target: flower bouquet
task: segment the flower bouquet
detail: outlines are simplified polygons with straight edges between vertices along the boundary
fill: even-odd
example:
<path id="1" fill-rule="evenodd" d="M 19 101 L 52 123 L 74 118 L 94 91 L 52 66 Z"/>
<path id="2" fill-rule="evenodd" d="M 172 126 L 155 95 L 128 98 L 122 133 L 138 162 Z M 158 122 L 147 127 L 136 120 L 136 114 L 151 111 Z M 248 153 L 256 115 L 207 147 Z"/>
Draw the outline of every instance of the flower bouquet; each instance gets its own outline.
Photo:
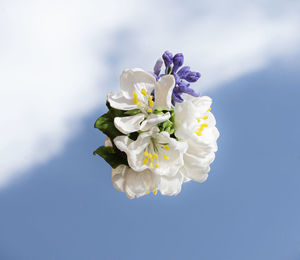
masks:
<path id="1" fill-rule="evenodd" d="M 138 68 L 124 70 L 120 78 L 120 85 L 121 91 L 116 94 L 110 92 L 107 96 L 107 104 L 108 112 L 97 119 L 94 126 L 100 130 L 106 135 L 105 146 L 101 146 L 93 153 L 102 156 L 112 168 L 112 181 L 115 188 L 121 192 L 125 192 L 128 198 L 140 197 L 152 192 L 156 195 L 158 190 L 162 195 L 175 195 L 179 193 L 183 183 L 191 180 L 202 182 L 206 180 L 217 149 L 217 140 L 219 133 L 215 126 L 216 122 L 211 110 L 212 99 L 206 96 L 201 96 L 190 87 L 190 83 L 196 82 L 200 77 L 200 73 L 191 71 L 189 66 L 183 66 L 184 56 L 180 53 L 173 55 L 167 50 L 154 66 L 154 71 L 150 73 Z"/>

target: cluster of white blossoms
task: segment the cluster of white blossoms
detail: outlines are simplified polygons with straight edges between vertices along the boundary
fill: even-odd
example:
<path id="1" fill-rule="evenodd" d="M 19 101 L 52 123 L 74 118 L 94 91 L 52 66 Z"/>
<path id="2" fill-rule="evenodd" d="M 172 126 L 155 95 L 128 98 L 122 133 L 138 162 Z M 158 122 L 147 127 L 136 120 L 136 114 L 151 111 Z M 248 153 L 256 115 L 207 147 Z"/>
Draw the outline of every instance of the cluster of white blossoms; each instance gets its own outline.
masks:
<path id="1" fill-rule="evenodd" d="M 207 179 L 211 164 L 214 159 L 217 148 L 216 143 L 219 133 L 215 126 L 216 122 L 211 110 L 212 101 L 208 96 L 189 95 L 182 93 L 182 102 L 174 102 L 174 89 L 177 85 L 176 76 L 169 68 L 164 75 L 151 74 L 140 69 L 128 69 L 123 72 L 120 79 L 121 92 L 114 94 L 110 93 L 107 97 L 107 105 L 110 111 L 96 121 L 95 126 L 107 135 L 104 146 L 98 148 L 94 153 L 103 157 L 112 167 L 112 181 L 115 188 L 121 192 L 125 192 L 128 198 L 140 197 L 151 192 L 155 194 L 159 191 L 164 195 L 175 195 L 179 193 L 183 183 L 191 180 L 202 182 Z"/>

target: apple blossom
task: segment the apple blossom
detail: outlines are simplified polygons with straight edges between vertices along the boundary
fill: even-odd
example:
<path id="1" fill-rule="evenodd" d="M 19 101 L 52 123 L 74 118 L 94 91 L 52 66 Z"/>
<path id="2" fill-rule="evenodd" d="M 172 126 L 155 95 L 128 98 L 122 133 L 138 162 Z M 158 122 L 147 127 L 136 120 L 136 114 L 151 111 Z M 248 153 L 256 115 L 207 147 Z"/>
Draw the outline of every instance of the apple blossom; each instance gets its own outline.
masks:
<path id="1" fill-rule="evenodd" d="M 156 108 L 162 108 L 168 110 L 171 108 L 171 98 L 173 89 L 176 81 L 172 75 L 166 75 L 162 77 L 157 81 L 153 75 L 140 69 L 132 69 L 130 70 L 125 70 L 120 77 L 120 83 L 121 91 L 117 94 L 109 93 L 107 99 L 111 107 L 122 110 L 131 110 L 138 109 L 140 112 L 134 115 L 123 117 L 115 117 L 114 122 L 116 128 L 122 133 L 126 134 L 138 131 L 147 131 L 153 126 L 170 119 L 170 112 L 160 115 L 153 113 Z M 155 100 L 153 100 L 152 90 L 155 94 Z"/>
<path id="2" fill-rule="evenodd" d="M 219 136 L 219 132 L 215 126 L 216 122 L 212 113 L 210 113 L 212 100 L 208 96 L 198 97 L 186 96 L 184 102 L 180 103 L 176 103 L 175 110 L 175 135 L 179 140 L 183 140 L 188 143 L 188 148 L 184 156 L 184 166 L 179 170 L 186 178 L 201 182 L 206 180 L 210 169 L 209 165 L 214 160 L 217 149 L 217 145 L 216 141 Z"/>

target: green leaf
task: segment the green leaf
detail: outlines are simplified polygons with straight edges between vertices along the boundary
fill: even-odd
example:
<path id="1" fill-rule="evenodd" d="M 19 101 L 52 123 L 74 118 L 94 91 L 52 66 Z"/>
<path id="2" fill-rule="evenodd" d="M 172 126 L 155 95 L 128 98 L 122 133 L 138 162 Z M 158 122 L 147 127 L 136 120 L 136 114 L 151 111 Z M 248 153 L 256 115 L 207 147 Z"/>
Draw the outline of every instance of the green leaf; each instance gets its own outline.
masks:
<path id="1" fill-rule="evenodd" d="M 117 136 L 123 135 L 114 125 L 114 118 L 117 117 L 122 117 L 137 114 L 139 110 L 138 109 L 126 111 L 115 109 L 111 107 L 110 106 L 108 102 L 106 104 L 109 109 L 109 111 L 108 112 L 97 119 L 94 125 L 94 127 L 100 130 L 112 140 Z"/>
<path id="2" fill-rule="evenodd" d="M 133 140 L 136 141 L 139 135 L 139 133 L 138 132 L 135 132 L 128 134 L 128 137 Z"/>
<path id="3" fill-rule="evenodd" d="M 152 113 L 156 114 L 163 115 L 164 113 L 156 110 Z"/>
<path id="4" fill-rule="evenodd" d="M 171 114 L 173 110 L 171 107 L 171 110 L 166 109 L 161 107 L 156 108 L 153 112 L 153 113 L 158 114 L 169 112 L 171 112 Z"/>
<path id="5" fill-rule="evenodd" d="M 172 69 L 170 65 L 167 72 L 167 74 L 170 74 L 171 73 L 171 69 Z"/>
<path id="6" fill-rule="evenodd" d="M 116 152 L 114 148 L 113 147 L 109 147 L 101 146 L 100 147 L 92 153 L 95 155 L 98 155 L 102 157 L 112 168 L 115 168 L 122 164 L 128 166 L 126 155 L 126 153 L 124 156 L 124 153 L 120 153 L 120 151 Z"/>
<path id="7" fill-rule="evenodd" d="M 175 130 L 173 127 L 172 130 L 171 128 L 169 132 L 171 136 L 173 133 L 174 135 Z"/>
<path id="8" fill-rule="evenodd" d="M 169 133 L 170 133 L 171 129 L 171 127 L 169 126 L 164 130 Z"/>
<path id="9" fill-rule="evenodd" d="M 175 121 L 175 114 L 174 110 L 171 110 L 171 116 L 169 120 L 174 123 Z"/>
<path id="10" fill-rule="evenodd" d="M 159 107 L 155 109 L 154 112 L 155 114 L 155 112 L 159 113 L 163 112 L 164 109 L 160 107 Z"/>
<path id="11" fill-rule="evenodd" d="M 170 127 L 174 124 L 169 120 L 168 120 L 164 122 L 163 121 L 162 127 L 165 128 Z"/>
<path id="12" fill-rule="evenodd" d="M 94 127 L 100 130 L 112 140 L 117 136 L 123 135 L 114 125 L 114 120 L 115 114 L 113 110 L 108 111 L 108 112 L 97 119 L 94 125 Z"/>
<path id="13" fill-rule="evenodd" d="M 124 112 L 124 115 L 129 116 L 135 115 L 141 113 L 141 110 L 139 109 L 132 109 L 134 110 L 129 110 Z"/>
<path id="14" fill-rule="evenodd" d="M 106 105 L 108 109 L 109 111 L 111 107 L 109 101 L 108 103 L 108 99 L 106 102 Z"/>

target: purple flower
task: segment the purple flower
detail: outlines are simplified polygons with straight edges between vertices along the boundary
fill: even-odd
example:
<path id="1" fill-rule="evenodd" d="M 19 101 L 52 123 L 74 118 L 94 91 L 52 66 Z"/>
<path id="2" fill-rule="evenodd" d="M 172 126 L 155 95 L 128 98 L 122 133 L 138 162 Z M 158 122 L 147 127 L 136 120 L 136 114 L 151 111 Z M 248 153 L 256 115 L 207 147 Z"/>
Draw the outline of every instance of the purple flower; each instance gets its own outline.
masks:
<path id="1" fill-rule="evenodd" d="M 182 103 L 183 101 L 182 97 L 181 96 L 178 92 L 176 88 L 177 87 L 175 87 L 172 94 L 172 103 L 174 106 L 176 101 L 177 102 Z"/>
<path id="2" fill-rule="evenodd" d="M 189 66 L 185 66 L 181 68 L 177 73 L 177 74 L 180 78 L 184 78 L 185 76 L 191 72 L 190 69 L 190 67 Z"/>
<path id="3" fill-rule="evenodd" d="M 158 59 L 156 62 L 155 66 L 154 67 L 154 74 L 157 76 L 159 76 L 161 69 L 161 68 L 163 64 L 163 63 L 162 59 Z"/>
<path id="4" fill-rule="evenodd" d="M 172 74 L 176 73 L 178 69 L 178 68 L 182 66 L 184 61 L 184 57 L 182 53 L 178 53 L 174 56 L 173 61 L 174 65 L 172 70 Z"/>
<path id="5" fill-rule="evenodd" d="M 172 74 L 175 79 L 175 86 L 173 90 L 172 97 L 172 103 L 174 106 L 176 102 L 183 102 L 182 94 L 188 94 L 198 98 L 199 94 L 190 87 L 190 83 L 196 82 L 201 76 L 199 72 L 192 72 L 189 66 L 185 66 L 180 69 L 179 68 L 183 65 L 184 61 L 184 56 L 182 53 L 178 53 L 173 56 L 171 52 L 165 51 L 162 56 L 165 66 L 165 74 L 160 74 L 161 69 L 163 61 L 160 59 L 157 61 L 154 67 L 154 74 L 157 80 L 161 77 L 167 74 Z"/>
<path id="6" fill-rule="evenodd" d="M 170 66 L 172 65 L 173 61 L 173 56 L 171 52 L 167 51 L 166 50 L 162 56 L 163 59 L 165 64 L 165 68 L 166 68 L 165 72 L 167 75 Z"/>
<path id="7" fill-rule="evenodd" d="M 179 88 L 179 92 L 181 93 L 185 93 L 191 95 L 195 97 L 197 97 L 200 95 L 197 93 L 192 89 L 188 86 L 180 86 Z"/>
<path id="8" fill-rule="evenodd" d="M 191 72 L 189 73 L 183 77 L 182 78 L 189 82 L 195 82 L 200 78 L 201 74 L 198 72 Z"/>
<path id="9" fill-rule="evenodd" d="M 181 81 L 177 83 L 177 87 L 178 85 L 179 89 L 183 89 L 183 88 L 191 86 L 190 85 L 190 84 L 186 82 Z"/>

